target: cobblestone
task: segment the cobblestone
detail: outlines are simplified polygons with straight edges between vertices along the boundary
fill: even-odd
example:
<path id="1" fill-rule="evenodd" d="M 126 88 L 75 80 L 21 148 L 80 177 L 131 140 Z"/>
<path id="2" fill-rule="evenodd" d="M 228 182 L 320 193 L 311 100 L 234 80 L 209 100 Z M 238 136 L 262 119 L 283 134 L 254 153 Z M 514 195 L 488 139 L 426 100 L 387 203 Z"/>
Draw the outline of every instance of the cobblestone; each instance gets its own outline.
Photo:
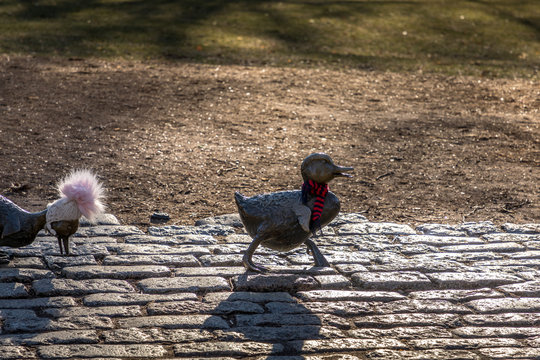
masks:
<path id="1" fill-rule="evenodd" d="M 33 245 L 16 249 L 2 248 L 13 257 L 10 263 L 0 266 L 0 359 L 105 359 L 109 360 L 205 358 L 230 360 L 234 358 L 286 360 L 431 359 L 540 359 L 540 224 L 495 224 L 488 222 L 456 224 L 423 224 L 414 229 L 406 224 L 371 222 L 360 214 L 341 214 L 315 241 L 332 266 L 318 269 L 304 247 L 284 254 L 260 247 L 252 260 L 269 270 L 261 274 L 246 272 L 242 264 L 243 252 L 251 241 L 235 215 L 204 219 L 193 226 L 174 225 L 150 228 L 148 235 L 134 226 L 122 226 L 112 214 L 105 217 L 95 226 L 84 222 L 72 240 L 72 256 L 60 256 L 56 239 L 41 232 Z"/>

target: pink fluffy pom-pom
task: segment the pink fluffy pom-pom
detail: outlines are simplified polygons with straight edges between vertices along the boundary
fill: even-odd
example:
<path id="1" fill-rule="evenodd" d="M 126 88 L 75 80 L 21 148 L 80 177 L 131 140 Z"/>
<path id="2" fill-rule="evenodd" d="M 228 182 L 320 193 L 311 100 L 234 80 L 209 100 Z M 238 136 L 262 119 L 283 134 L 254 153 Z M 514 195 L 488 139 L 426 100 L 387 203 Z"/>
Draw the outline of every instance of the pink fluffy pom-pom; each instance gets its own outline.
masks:
<path id="1" fill-rule="evenodd" d="M 74 170 L 58 185 L 58 189 L 61 195 L 76 202 L 79 210 L 85 217 L 91 220 L 97 215 L 104 211 L 104 205 L 102 201 L 104 197 L 104 190 L 94 174 L 88 170 Z"/>

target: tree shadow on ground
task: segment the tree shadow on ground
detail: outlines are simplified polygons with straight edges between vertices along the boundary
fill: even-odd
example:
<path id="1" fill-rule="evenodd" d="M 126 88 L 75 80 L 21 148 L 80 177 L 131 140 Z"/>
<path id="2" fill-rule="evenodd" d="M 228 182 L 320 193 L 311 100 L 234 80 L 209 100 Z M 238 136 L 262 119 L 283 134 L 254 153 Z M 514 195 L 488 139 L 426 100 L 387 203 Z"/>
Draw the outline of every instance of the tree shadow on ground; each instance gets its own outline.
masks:
<path id="1" fill-rule="evenodd" d="M 303 359 L 303 349 L 305 341 L 311 340 L 326 339 L 337 336 L 338 330 L 330 323 L 326 317 L 315 313 L 299 301 L 294 292 L 289 289 L 271 286 L 272 280 L 268 280 L 269 288 L 265 293 L 259 287 L 264 281 L 253 281 L 252 285 L 258 284 L 256 288 L 250 288 L 248 277 L 259 277 L 265 275 L 243 274 L 232 280 L 236 290 L 232 293 L 208 294 L 203 301 L 214 304 L 210 313 L 225 319 L 231 328 L 221 330 L 221 338 L 225 340 L 220 348 L 211 350 L 205 349 L 201 355 L 244 357 L 255 356 L 267 357 L 278 356 L 286 356 L 292 359 Z M 283 273 L 276 276 L 291 276 Z"/>
<path id="2" fill-rule="evenodd" d="M 281 2 L 268 0 L 198 1 L 193 0 L 121 1 L 69 1 L 43 2 L 26 0 L 22 2 L 9 1 L 0 6 L 0 20 L 4 17 L 6 21 L 4 35 L 0 35 L 0 48 L 8 52 L 77 57 L 125 57 L 161 59 L 229 64 L 273 64 L 327 62 L 381 69 L 400 67 L 409 69 L 419 62 L 431 66 L 463 66 L 469 61 L 481 61 L 490 66 L 501 67 L 497 62 L 513 62 L 518 67 L 530 68 L 538 65 L 526 47 L 528 39 L 540 37 L 537 14 L 526 11 L 533 2 L 524 1 L 516 8 L 515 3 L 508 1 L 497 2 L 496 6 L 487 0 L 469 3 L 444 4 L 421 1 L 291 1 Z M 471 13 L 480 20 L 469 20 L 460 13 Z M 504 26 L 504 37 L 497 29 Z"/>

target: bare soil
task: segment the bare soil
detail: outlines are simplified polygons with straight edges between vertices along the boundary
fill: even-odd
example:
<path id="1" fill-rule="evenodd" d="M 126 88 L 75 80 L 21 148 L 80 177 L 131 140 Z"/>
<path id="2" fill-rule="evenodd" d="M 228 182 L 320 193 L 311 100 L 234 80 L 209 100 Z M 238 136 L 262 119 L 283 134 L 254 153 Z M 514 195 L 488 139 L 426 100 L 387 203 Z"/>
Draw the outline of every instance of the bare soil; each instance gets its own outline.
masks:
<path id="1" fill-rule="evenodd" d="M 203 217 L 236 212 L 232 193 L 237 190 L 247 195 L 301 187 L 299 167 L 303 158 L 313 151 L 329 153 L 339 165 L 355 167 L 354 178 L 337 180 L 329 186 L 341 198 L 343 212 L 361 212 L 370 220 L 416 224 L 426 222 L 449 223 L 488 220 L 498 223 L 540 221 L 540 87 L 537 81 L 522 79 L 500 79 L 461 77 L 415 73 L 402 74 L 350 69 L 293 68 L 221 66 L 180 63 L 87 60 L 0 56 L 0 192 L 28 210 L 39 210 L 56 197 L 55 184 L 73 168 L 91 168 L 97 172 L 106 187 L 108 209 L 125 223 L 146 227 L 155 211 L 169 213 L 169 224 L 190 224 Z"/>

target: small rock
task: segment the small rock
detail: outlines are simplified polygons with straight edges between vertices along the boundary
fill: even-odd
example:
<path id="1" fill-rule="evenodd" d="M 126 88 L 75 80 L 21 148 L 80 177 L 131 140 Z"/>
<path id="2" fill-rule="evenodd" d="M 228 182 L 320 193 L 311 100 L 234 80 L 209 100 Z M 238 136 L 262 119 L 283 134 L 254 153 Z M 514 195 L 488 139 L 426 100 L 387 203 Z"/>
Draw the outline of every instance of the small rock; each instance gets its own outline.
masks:
<path id="1" fill-rule="evenodd" d="M 156 212 L 151 215 L 150 220 L 153 223 L 164 223 L 169 221 L 170 220 L 170 216 L 166 213 L 165 213 Z"/>

